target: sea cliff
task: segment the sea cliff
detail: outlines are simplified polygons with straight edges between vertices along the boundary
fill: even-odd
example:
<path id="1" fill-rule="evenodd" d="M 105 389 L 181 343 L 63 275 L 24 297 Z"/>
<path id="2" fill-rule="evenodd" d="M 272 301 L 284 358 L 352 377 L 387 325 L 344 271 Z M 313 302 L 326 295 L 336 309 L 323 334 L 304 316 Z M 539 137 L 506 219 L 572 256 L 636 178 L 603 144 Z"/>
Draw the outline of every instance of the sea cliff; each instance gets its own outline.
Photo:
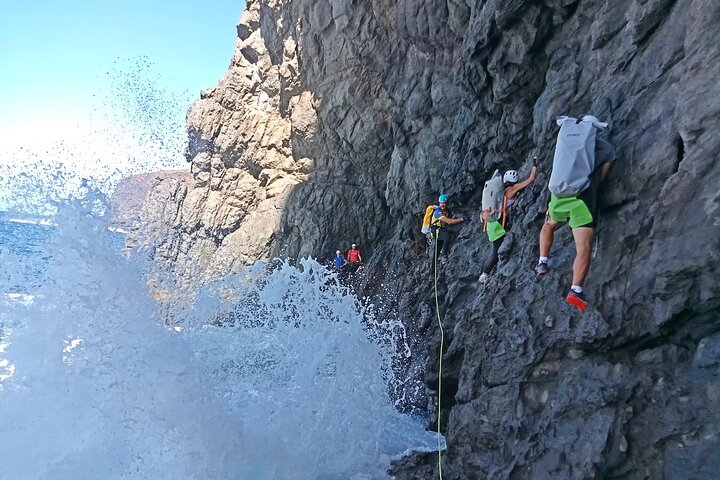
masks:
<path id="1" fill-rule="evenodd" d="M 417 0 L 249 0 L 237 26 L 236 50 L 226 75 L 194 104 L 188 114 L 190 181 L 159 181 L 145 204 L 136 241 L 152 241 L 157 260 L 170 262 L 178 275 L 204 282 L 266 257 L 330 257 L 335 250 L 358 242 L 367 261 L 365 292 L 383 297 L 385 312 L 401 318 L 410 334 L 419 390 L 406 408 L 422 408 L 432 417 L 436 412 L 440 334 L 435 311 L 433 269 L 420 228 L 422 211 L 442 192 L 450 195 L 452 209 L 468 218 L 455 228 L 449 260 L 438 275 L 439 303 L 444 328 L 441 419 L 448 446 L 443 458 L 443 476 L 449 479 L 716 478 L 720 465 L 720 143 L 720 3 L 714 0 L 514 1 Z M 583 315 L 564 303 L 575 249 L 568 229 L 557 231 L 549 276 L 537 279 L 538 234 L 546 211 L 557 115 L 590 113 L 610 123 L 609 137 L 619 156 L 601 193 L 596 245 L 586 291 L 591 305 Z M 476 282 L 489 245 L 478 217 L 483 182 L 497 169 L 515 168 L 527 176 L 533 154 L 539 157 L 538 178 L 514 206 L 519 213 L 490 283 Z M 430 453 L 405 458 L 392 470 L 397 479 L 437 477 L 437 455 Z"/>

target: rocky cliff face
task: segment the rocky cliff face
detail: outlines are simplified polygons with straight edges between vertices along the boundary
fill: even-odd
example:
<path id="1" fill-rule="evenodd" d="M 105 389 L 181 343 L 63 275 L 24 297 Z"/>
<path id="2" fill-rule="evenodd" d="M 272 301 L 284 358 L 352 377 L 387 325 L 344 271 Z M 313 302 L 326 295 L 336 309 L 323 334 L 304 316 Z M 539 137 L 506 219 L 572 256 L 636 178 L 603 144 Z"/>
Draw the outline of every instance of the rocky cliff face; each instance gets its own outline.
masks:
<path id="1" fill-rule="evenodd" d="M 449 444 L 443 458 L 444 479 L 715 478 L 720 467 L 720 405 L 720 137 L 720 5 L 716 0 L 514 1 L 416 0 L 249 0 L 239 24 L 236 53 L 225 77 L 197 101 L 188 115 L 193 185 L 164 188 L 158 195 L 171 201 L 164 216 L 148 211 L 155 230 L 165 232 L 156 255 L 174 261 L 178 270 L 206 280 L 268 255 L 326 256 L 354 241 L 362 246 L 374 279 L 392 292 L 387 303 L 413 334 L 415 362 L 424 365 L 428 409 L 435 414 L 440 333 L 434 313 L 433 274 L 419 229 L 421 211 L 441 192 L 450 193 L 455 210 L 469 217 L 457 230 L 449 261 L 438 281 L 444 330 L 442 427 Z M 568 229 L 556 233 L 551 275 L 536 279 L 537 237 L 545 213 L 556 115 L 589 113 L 611 123 L 610 138 L 620 157 L 602 193 L 596 252 L 586 289 L 591 304 L 584 315 L 570 309 L 561 298 L 568 286 L 574 250 Z M 482 185 L 495 168 L 517 168 L 526 175 L 532 153 L 541 158 L 538 178 L 517 203 L 520 216 L 502 250 L 500 263 L 487 287 L 476 281 L 489 246 L 477 217 Z M 399 479 L 437 477 L 437 457 L 430 453 L 404 460 L 393 471 Z"/>
<path id="2" fill-rule="evenodd" d="M 163 221 L 163 229 L 167 228 L 168 222 L 175 219 L 161 214 L 156 205 L 152 204 L 146 197 L 150 192 L 155 197 L 161 189 L 160 185 L 172 184 L 174 189 L 176 185 L 192 181 L 189 172 L 180 170 L 168 170 L 149 173 L 135 174 L 125 178 L 118 183 L 111 196 L 112 211 L 111 226 L 126 230 L 138 229 L 142 222 L 141 217 L 145 220 L 155 219 Z M 150 210 L 143 215 L 143 207 Z M 162 201 L 161 206 L 166 204 Z"/>

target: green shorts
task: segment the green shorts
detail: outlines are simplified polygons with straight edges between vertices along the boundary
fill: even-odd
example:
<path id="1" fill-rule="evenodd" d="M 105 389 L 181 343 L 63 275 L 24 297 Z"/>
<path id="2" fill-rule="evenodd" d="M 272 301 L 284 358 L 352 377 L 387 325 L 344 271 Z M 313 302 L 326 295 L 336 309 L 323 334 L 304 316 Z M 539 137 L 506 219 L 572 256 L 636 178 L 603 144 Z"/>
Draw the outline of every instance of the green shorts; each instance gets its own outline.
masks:
<path id="1" fill-rule="evenodd" d="M 506 234 L 505 230 L 499 221 L 492 221 L 487 223 L 486 230 L 490 242 L 493 242 Z"/>
<path id="2" fill-rule="evenodd" d="M 551 194 L 550 202 L 548 207 L 548 211 L 550 219 L 556 222 L 568 222 L 571 229 L 572 228 L 589 227 L 594 228 L 594 219 L 585 201 L 576 197 L 565 197 L 561 198 Z"/>

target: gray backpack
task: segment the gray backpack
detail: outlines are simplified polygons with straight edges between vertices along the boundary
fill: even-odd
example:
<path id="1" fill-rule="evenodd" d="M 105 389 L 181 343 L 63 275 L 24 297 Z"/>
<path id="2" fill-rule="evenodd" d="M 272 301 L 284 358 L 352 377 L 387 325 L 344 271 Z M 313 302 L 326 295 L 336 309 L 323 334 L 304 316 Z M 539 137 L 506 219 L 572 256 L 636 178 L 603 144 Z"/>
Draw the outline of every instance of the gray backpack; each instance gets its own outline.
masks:
<path id="1" fill-rule="evenodd" d="M 503 178 L 499 171 L 496 169 L 491 178 L 485 182 L 482 195 L 482 212 L 485 223 L 502 219 L 504 225 L 505 202 Z"/>
<path id="2" fill-rule="evenodd" d="M 590 176 L 595 168 L 595 149 L 596 129 L 590 121 L 580 121 L 571 117 L 559 117 L 555 120 L 560 127 L 554 155 L 552 172 L 549 181 L 548 189 L 558 197 L 569 197 L 578 195 L 590 186 Z"/>

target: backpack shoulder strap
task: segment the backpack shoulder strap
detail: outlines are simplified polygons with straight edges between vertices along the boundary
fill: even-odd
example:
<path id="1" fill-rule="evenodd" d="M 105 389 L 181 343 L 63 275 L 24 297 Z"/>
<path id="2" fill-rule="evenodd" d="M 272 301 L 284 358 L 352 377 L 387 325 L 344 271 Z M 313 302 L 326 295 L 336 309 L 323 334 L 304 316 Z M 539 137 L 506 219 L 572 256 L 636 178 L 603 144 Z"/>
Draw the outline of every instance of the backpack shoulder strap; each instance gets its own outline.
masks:
<path id="1" fill-rule="evenodd" d="M 504 229 L 506 225 L 507 213 L 507 198 L 503 192 L 502 208 L 502 212 L 501 215 L 502 219 L 501 223 L 503 228 Z"/>

